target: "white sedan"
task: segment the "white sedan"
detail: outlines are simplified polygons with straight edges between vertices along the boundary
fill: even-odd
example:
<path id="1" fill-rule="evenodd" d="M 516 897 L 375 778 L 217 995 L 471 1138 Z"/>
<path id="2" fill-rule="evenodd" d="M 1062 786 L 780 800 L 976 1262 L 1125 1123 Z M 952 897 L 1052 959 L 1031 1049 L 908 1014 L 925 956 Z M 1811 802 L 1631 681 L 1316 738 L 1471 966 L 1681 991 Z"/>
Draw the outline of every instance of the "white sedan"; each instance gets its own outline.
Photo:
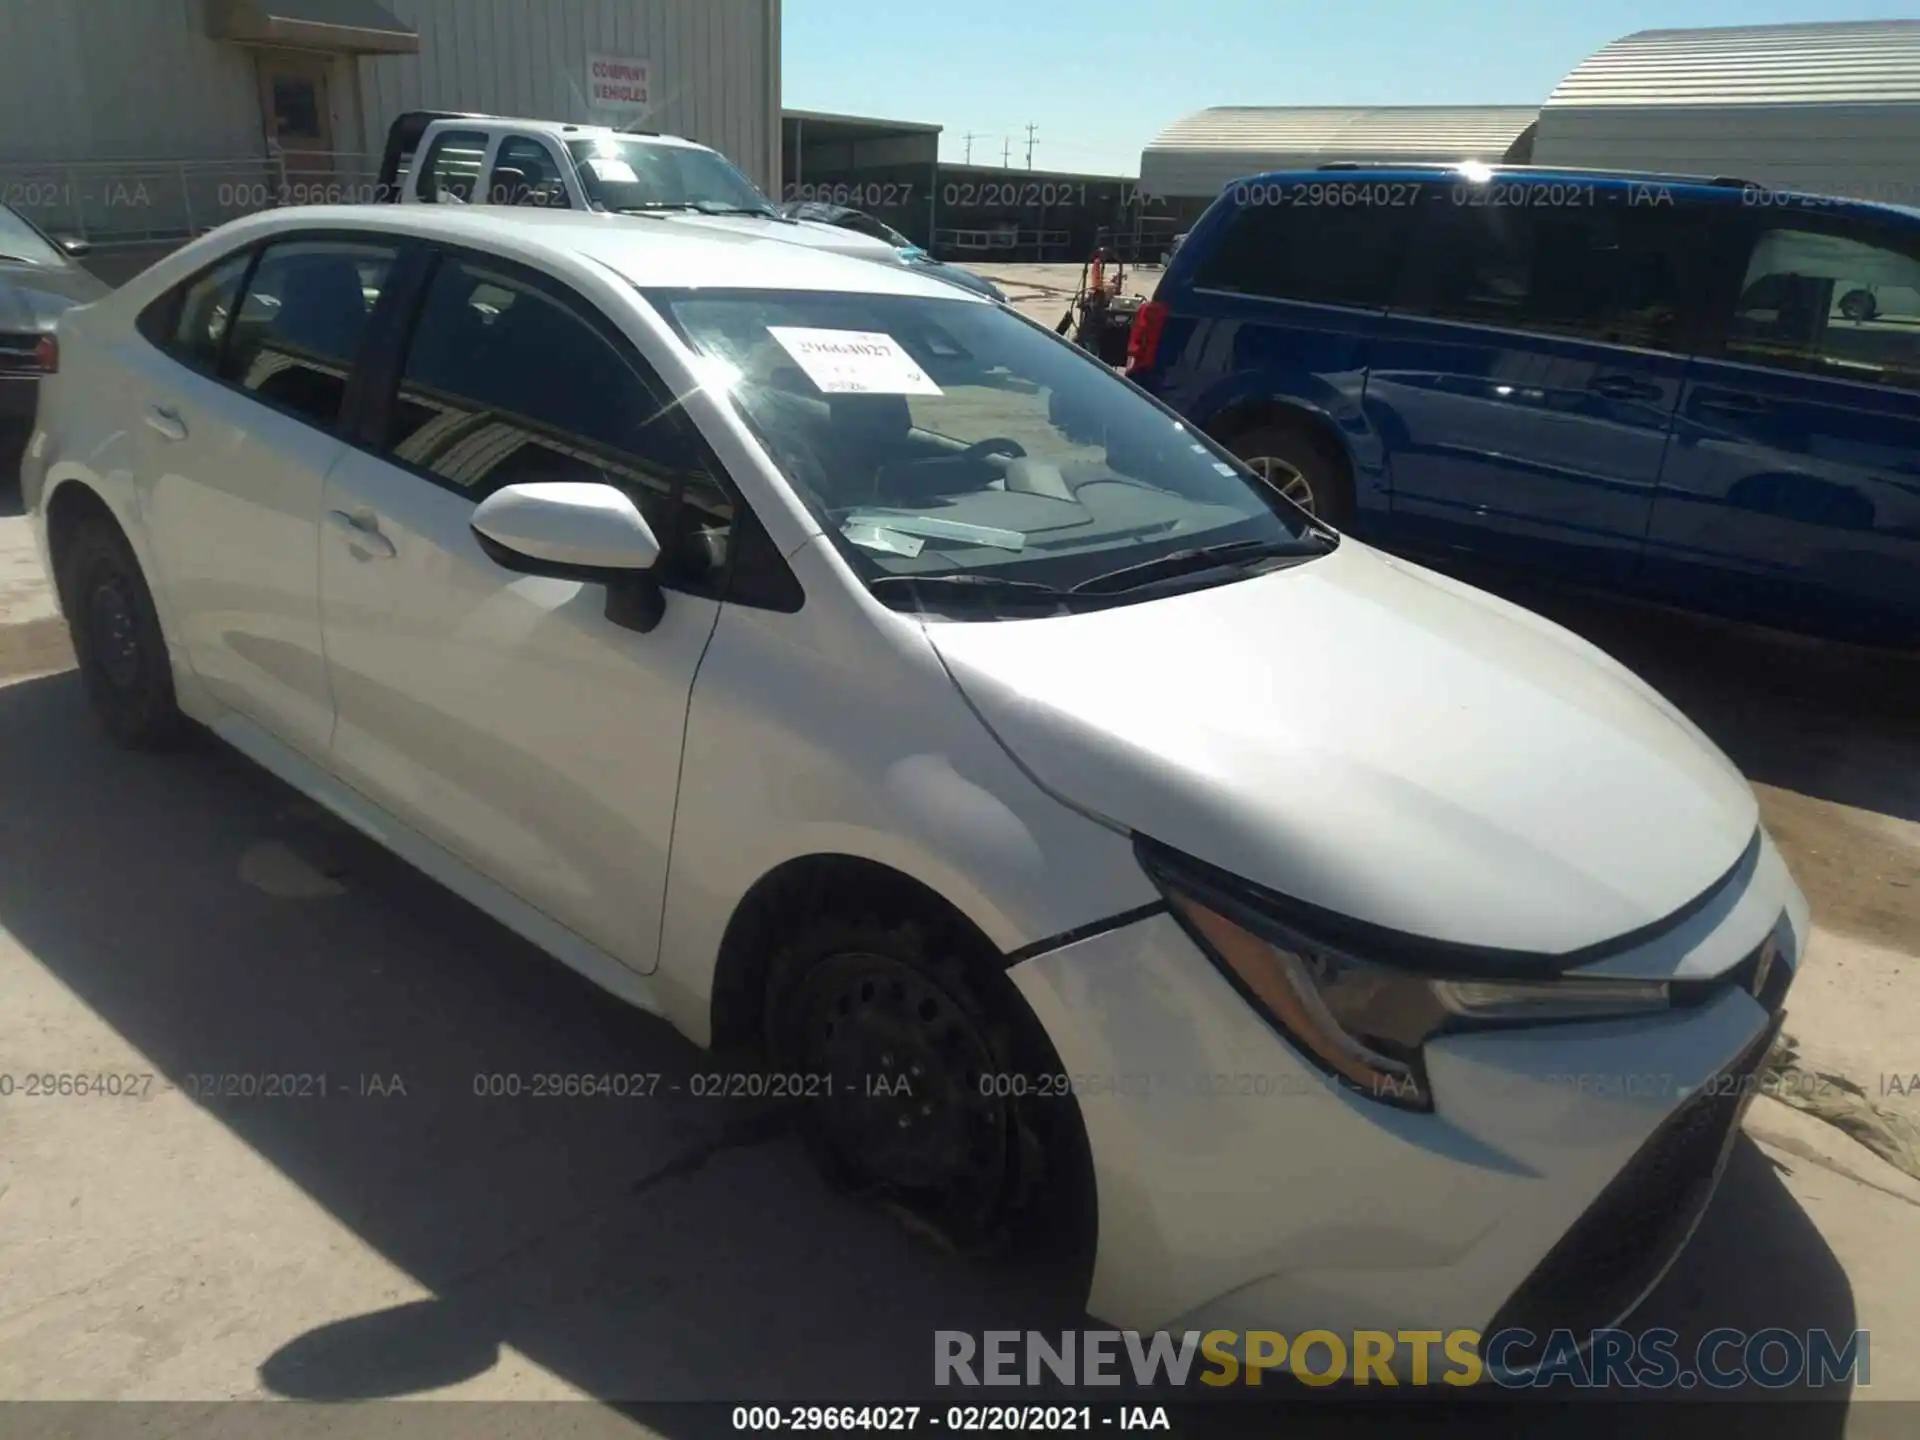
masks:
<path id="1" fill-rule="evenodd" d="M 1219 446 L 1044 329 L 931 278 L 765 240 L 615 226 L 560 212 L 372 207 L 273 211 L 223 227 L 62 321 L 24 476 L 93 704 L 113 740 L 157 747 L 191 718 L 573 967 L 702 1043 L 753 1056 L 800 1107 L 829 1171 L 964 1247 L 1079 1243 L 1092 1313 L 1125 1329 L 1604 1327 L 1633 1307 L 1681 1247 L 1714 1189 L 1807 935 L 1807 911 L 1738 772 L 1670 704 L 1594 648 L 1530 613 L 1334 534 L 1270 490 Z"/>

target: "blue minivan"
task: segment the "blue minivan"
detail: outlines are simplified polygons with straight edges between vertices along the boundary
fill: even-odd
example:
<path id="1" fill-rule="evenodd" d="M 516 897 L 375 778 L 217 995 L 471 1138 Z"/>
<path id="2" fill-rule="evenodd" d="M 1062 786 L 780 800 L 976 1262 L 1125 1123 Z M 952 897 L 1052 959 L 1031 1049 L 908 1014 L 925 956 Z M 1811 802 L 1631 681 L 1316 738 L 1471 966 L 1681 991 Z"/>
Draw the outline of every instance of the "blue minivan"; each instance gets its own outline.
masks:
<path id="1" fill-rule="evenodd" d="M 1470 166 L 1344 168 L 1265 174 L 1228 186 L 1179 248 L 1131 334 L 1128 375 L 1333 524 L 1393 550 L 1513 565 L 1590 586 L 1804 631 L 1898 644 L 1920 641 L 1920 211 L 1775 191 L 1738 180 Z"/>

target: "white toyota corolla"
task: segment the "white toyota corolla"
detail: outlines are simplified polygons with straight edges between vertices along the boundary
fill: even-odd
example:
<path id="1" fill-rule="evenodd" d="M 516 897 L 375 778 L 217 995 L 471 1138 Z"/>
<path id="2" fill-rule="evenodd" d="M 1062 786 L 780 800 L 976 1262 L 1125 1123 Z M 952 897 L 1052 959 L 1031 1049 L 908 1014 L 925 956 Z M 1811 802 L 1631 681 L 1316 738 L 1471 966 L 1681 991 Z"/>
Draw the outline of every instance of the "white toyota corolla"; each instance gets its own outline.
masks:
<path id="1" fill-rule="evenodd" d="M 759 1057 L 771 1092 L 794 1095 L 828 1168 L 967 1248 L 1077 1225 L 1093 1314 L 1123 1328 L 1587 1328 L 1622 1316 L 1680 1249 L 1713 1191 L 1808 932 L 1807 912 L 1736 769 L 1668 703 L 1597 650 L 1532 614 L 1327 531 L 1170 413 L 1043 328 L 927 277 L 769 241 L 611 226 L 568 213 L 369 208 L 289 209 L 227 225 L 62 321 L 23 475 L 93 703 L 115 741 L 153 747 L 194 720 L 586 975 L 706 1044 Z"/>

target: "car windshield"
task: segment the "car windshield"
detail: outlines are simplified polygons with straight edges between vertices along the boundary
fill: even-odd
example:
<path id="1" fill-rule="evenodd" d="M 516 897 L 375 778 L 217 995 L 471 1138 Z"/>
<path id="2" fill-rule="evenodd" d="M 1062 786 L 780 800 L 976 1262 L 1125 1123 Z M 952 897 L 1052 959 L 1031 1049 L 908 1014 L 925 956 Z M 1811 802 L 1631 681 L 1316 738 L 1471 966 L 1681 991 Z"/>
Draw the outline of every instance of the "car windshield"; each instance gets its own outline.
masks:
<path id="1" fill-rule="evenodd" d="M 697 356 L 707 386 L 725 390 L 813 514 L 878 597 L 928 609 L 1019 603 L 1113 603 L 1145 594 L 1144 585 L 1218 583 L 1259 568 L 1322 553 L 1335 539 L 1219 447 L 1079 350 L 997 306 L 969 300 L 843 293 L 701 290 L 646 293 Z"/>
<path id="2" fill-rule="evenodd" d="M 41 265 L 64 266 L 68 263 L 64 254 L 29 221 L 9 206 L 0 203 L 0 259 L 16 260 Z"/>
<path id="3" fill-rule="evenodd" d="M 570 141 L 568 147 L 588 199 L 610 211 L 686 209 L 719 214 L 777 215 L 777 211 L 752 182 L 721 155 L 707 149 L 612 137 Z"/>

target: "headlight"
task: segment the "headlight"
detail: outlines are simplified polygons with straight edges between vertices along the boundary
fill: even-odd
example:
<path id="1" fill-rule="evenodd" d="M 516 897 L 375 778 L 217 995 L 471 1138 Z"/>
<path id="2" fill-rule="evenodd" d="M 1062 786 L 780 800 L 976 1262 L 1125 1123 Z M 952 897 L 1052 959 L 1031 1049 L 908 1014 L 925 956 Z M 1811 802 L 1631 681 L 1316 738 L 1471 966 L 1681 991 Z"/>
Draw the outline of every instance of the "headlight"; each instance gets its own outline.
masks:
<path id="1" fill-rule="evenodd" d="M 1668 1009 L 1672 999 L 1667 983 L 1584 978 L 1486 979 L 1446 973 L 1444 947 L 1436 945 L 1433 971 L 1361 959 L 1346 947 L 1315 939 L 1277 913 L 1298 907 L 1211 867 L 1144 841 L 1136 847 L 1143 864 L 1188 932 L 1242 993 L 1304 1054 L 1330 1075 L 1382 1102 L 1421 1111 L 1433 1108 L 1421 1056 L 1426 1040 L 1451 1030 L 1615 1017 Z"/>

